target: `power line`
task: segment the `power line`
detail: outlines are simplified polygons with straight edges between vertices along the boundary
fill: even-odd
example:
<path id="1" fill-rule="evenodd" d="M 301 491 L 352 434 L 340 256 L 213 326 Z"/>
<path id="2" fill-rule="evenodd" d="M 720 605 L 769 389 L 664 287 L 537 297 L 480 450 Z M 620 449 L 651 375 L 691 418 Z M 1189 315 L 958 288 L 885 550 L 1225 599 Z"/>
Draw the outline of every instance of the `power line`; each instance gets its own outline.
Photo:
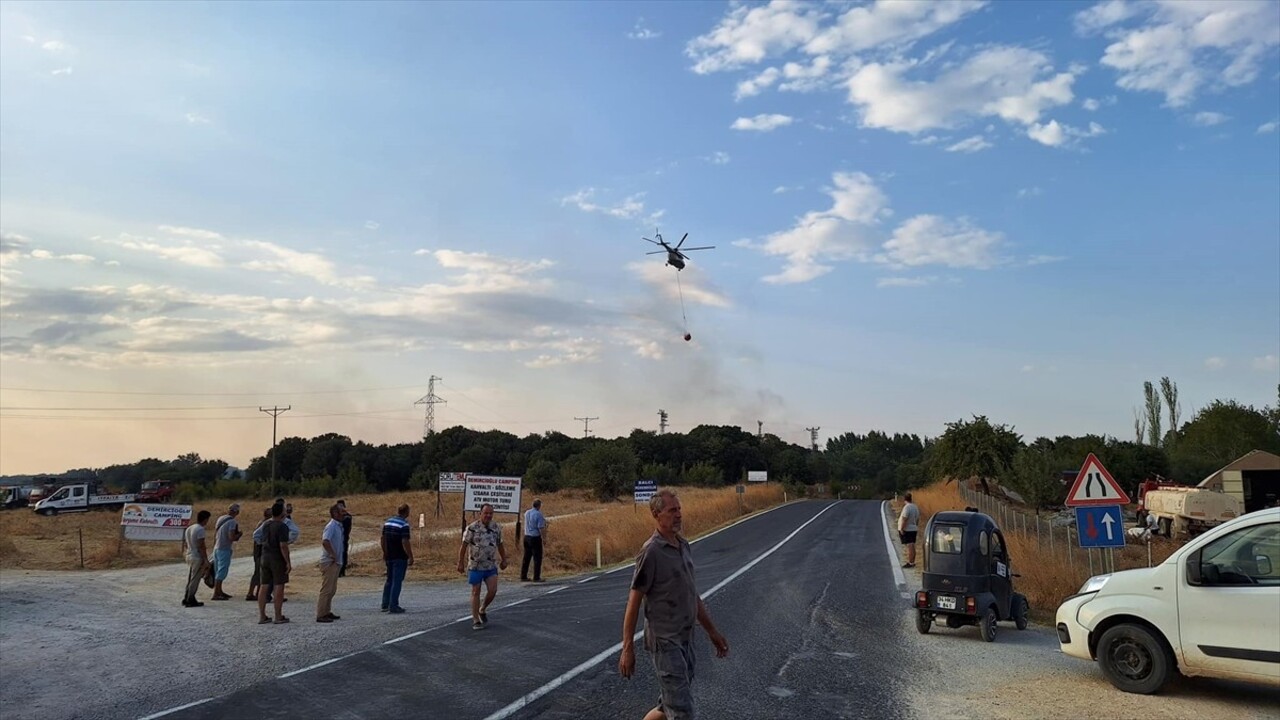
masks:
<path id="1" fill-rule="evenodd" d="M 275 489 L 276 467 L 277 422 L 278 416 L 291 409 L 291 405 L 280 409 L 277 405 L 269 409 L 258 407 L 261 412 L 269 414 L 273 417 L 273 440 L 271 454 L 271 474 L 272 492 L 274 495 Z"/>
<path id="2" fill-rule="evenodd" d="M 589 427 L 589 423 L 593 420 L 599 419 L 599 417 L 575 417 L 574 420 L 579 420 L 584 422 L 584 439 L 588 437 L 591 433 Z"/>
<path id="3" fill-rule="evenodd" d="M 249 392 L 157 392 L 135 391 L 82 390 L 43 388 L 30 388 L 7 386 L 0 386 L 0 391 L 19 392 L 110 395 L 214 397 L 253 396 L 270 395 L 310 395 L 364 393 L 421 388 L 421 385 L 335 390 Z"/>
<path id="4" fill-rule="evenodd" d="M 91 411 L 95 412 L 116 411 L 184 411 L 252 409 L 260 406 L 248 405 L 246 406 L 206 406 L 182 407 L 80 407 L 0 406 L 0 412 L 9 411 Z"/>

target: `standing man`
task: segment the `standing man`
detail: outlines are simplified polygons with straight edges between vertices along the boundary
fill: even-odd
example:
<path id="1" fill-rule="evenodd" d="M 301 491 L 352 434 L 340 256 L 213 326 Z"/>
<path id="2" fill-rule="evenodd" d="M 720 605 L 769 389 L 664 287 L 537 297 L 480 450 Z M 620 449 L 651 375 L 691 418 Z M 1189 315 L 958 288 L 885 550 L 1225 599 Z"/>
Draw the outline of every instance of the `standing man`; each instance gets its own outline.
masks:
<path id="1" fill-rule="evenodd" d="M 339 577 L 345 576 L 349 554 L 350 539 L 353 522 L 353 517 L 351 513 L 347 511 L 345 500 L 339 500 L 337 504 L 340 506 L 342 514 L 341 520 L 343 553 Z"/>
<path id="2" fill-rule="evenodd" d="M 541 506 L 541 500 L 535 498 L 530 509 L 525 514 L 524 519 L 523 556 L 520 580 L 524 582 L 529 580 L 528 572 L 531 559 L 534 566 L 533 582 L 542 582 L 543 541 L 545 536 L 546 520 L 540 510 Z"/>
<path id="3" fill-rule="evenodd" d="M 291 503 L 285 503 L 285 516 L 283 520 L 284 524 L 289 528 L 289 535 L 288 542 L 292 544 L 296 543 L 300 535 L 300 528 L 292 518 L 293 507 Z"/>
<path id="4" fill-rule="evenodd" d="M 240 512 L 239 504 L 234 503 L 229 506 L 227 514 L 220 517 L 217 521 L 215 527 L 214 561 L 215 567 L 213 600 L 230 600 L 231 596 L 223 591 L 223 584 L 229 572 L 233 551 L 233 544 L 243 536 L 238 524 L 238 516 Z"/>
<path id="5" fill-rule="evenodd" d="M 322 554 L 319 565 L 322 575 L 322 581 L 317 604 L 317 622 L 328 623 L 341 618 L 331 612 L 332 599 L 336 593 L 337 581 L 344 557 L 342 542 L 342 528 L 341 519 L 343 512 L 340 504 L 335 504 L 329 509 L 330 519 L 322 532 Z"/>
<path id="6" fill-rule="evenodd" d="M 197 515 L 196 522 L 189 526 L 184 533 L 184 545 L 189 571 L 184 597 L 182 603 L 183 607 L 199 607 L 205 604 L 196 599 L 196 594 L 208 563 L 208 555 L 206 545 L 206 526 L 211 514 L 208 510 L 201 510 Z"/>
<path id="7" fill-rule="evenodd" d="M 486 503 L 481 506 L 480 519 L 469 525 L 464 532 L 460 549 L 457 569 L 459 573 L 468 572 L 468 582 L 471 586 L 471 612 L 473 620 L 473 630 L 482 629 L 487 622 L 487 609 L 496 596 L 498 581 L 498 570 L 506 568 L 507 564 L 500 526 L 492 521 L 494 510 L 492 504 Z M 485 583 L 487 591 L 483 606 L 480 602 L 480 583 Z"/>
<path id="8" fill-rule="evenodd" d="M 907 558 L 902 568 L 913 568 L 915 564 L 916 546 L 919 517 L 919 509 L 912 501 L 912 494 L 908 491 L 904 496 L 905 503 L 900 513 L 898 521 L 898 530 L 901 542 L 904 546 Z"/>
<path id="9" fill-rule="evenodd" d="M 715 648 L 717 657 L 725 657 L 729 650 L 727 641 L 717 630 L 696 589 L 691 545 L 681 536 L 682 520 L 680 500 L 670 489 L 658 490 L 649 503 L 657 528 L 638 553 L 623 623 L 623 640 L 619 666 L 619 674 L 626 679 L 633 675 L 635 663 L 634 642 L 635 628 L 642 603 L 645 617 L 644 643 L 652 658 L 660 689 L 659 704 L 644 716 L 644 720 L 690 720 L 695 717 L 691 684 L 694 678 L 693 626 L 695 621 L 702 626 Z"/>
<path id="10" fill-rule="evenodd" d="M 274 624 L 283 624 L 291 621 L 283 614 L 284 590 L 292 568 L 289 549 L 289 530 L 283 521 L 285 510 L 284 505 L 278 502 L 271 507 L 271 519 L 263 527 L 263 546 L 260 583 L 258 594 L 259 625 L 273 622 L 265 613 L 268 594 L 273 595 Z"/>
<path id="11" fill-rule="evenodd" d="M 260 575 L 263 537 L 262 530 L 271 517 L 271 510 L 269 506 L 263 510 L 261 520 L 252 533 L 254 569 L 245 601 L 256 601 L 258 588 L 260 587 Z"/>
<path id="12" fill-rule="evenodd" d="M 410 526 L 407 520 L 410 512 L 409 504 L 402 504 L 398 509 L 397 515 L 389 518 L 384 522 L 380 543 L 387 570 L 381 604 L 381 611 L 396 614 L 406 612 L 400 605 L 400 595 L 407 568 L 412 565 L 414 560 L 411 542 Z"/>

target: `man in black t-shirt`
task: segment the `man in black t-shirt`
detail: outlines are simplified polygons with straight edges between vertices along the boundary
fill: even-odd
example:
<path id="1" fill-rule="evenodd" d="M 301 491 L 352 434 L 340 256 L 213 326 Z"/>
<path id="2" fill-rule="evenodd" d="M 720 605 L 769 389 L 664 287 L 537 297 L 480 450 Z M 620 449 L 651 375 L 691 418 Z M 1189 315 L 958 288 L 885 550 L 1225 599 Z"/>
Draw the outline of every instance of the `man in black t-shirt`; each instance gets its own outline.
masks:
<path id="1" fill-rule="evenodd" d="M 353 522 L 353 515 L 346 509 L 345 500 L 339 500 L 337 503 L 341 510 L 341 519 L 343 550 L 343 559 L 339 575 L 341 577 L 345 576 L 345 572 L 349 562 L 350 539 Z"/>
<path id="2" fill-rule="evenodd" d="M 290 531 L 283 521 L 285 510 L 283 503 L 277 502 L 271 507 L 271 519 L 263 527 L 263 544 L 260 573 L 260 585 L 258 593 L 259 625 L 273 622 L 266 614 L 266 607 L 268 591 L 273 595 L 274 624 L 282 624 L 290 621 L 283 614 L 284 591 L 291 568 L 289 548 L 289 539 Z"/>

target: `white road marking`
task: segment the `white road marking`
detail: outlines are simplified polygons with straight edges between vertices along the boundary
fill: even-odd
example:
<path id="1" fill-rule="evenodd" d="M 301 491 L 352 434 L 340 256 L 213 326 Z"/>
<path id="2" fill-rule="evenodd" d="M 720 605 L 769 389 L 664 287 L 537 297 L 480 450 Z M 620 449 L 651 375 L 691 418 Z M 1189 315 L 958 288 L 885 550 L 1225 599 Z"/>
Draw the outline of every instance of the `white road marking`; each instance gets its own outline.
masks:
<path id="1" fill-rule="evenodd" d="M 428 630 L 422 630 L 389 640 L 383 642 L 384 645 L 388 645 L 393 644 L 425 634 Z"/>
<path id="2" fill-rule="evenodd" d="M 556 593 L 566 589 L 570 586 L 564 585 L 558 586 L 547 591 L 546 592 L 547 595 Z"/>
<path id="3" fill-rule="evenodd" d="M 891 568 L 902 599 L 907 599 L 911 597 L 910 593 L 906 591 L 906 581 L 897 552 L 893 544 L 890 532 L 888 516 L 885 511 L 888 507 L 888 499 L 882 505 L 881 516 L 883 520 L 884 536 Z"/>
<path id="4" fill-rule="evenodd" d="M 304 668 L 286 673 L 278 676 L 278 679 L 284 679 L 310 671 L 339 661 L 358 654 L 358 653 L 351 653 L 320 662 Z"/>
<path id="5" fill-rule="evenodd" d="M 169 709 L 138 719 L 140 720 L 152 720 L 203 704 L 209 702 L 216 698 L 210 697 Z"/>
<path id="6" fill-rule="evenodd" d="M 592 575 L 577 581 L 577 584 L 582 584 L 596 579 L 600 576 L 596 575 Z"/>
<path id="7" fill-rule="evenodd" d="M 623 643 L 618 643 L 609 648 L 516 700 L 485 718 L 485 720 L 503 720 L 613 655 L 621 650 Z M 716 592 L 779 549 L 803 529 L 840 501 L 828 505 L 771 548 L 701 595 L 702 599 L 706 600 Z M 633 642 L 638 641 L 644 632 L 637 632 L 633 638 Z"/>
<path id="8" fill-rule="evenodd" d="M 511 607 L 527 602 L 533 598 L 525 598 L 520 600 L 515 601 L 501 607 L 500 609 L 510 608 Z"/>

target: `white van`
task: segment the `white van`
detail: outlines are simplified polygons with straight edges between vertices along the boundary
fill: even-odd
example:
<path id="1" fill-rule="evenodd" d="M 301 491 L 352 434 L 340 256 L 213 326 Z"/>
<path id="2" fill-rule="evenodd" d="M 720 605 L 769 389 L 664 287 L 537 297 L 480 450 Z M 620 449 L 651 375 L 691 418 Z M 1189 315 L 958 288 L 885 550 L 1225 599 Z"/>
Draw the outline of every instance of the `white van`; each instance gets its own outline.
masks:
<path id="1" fill-rule="evenodd" d="M 1175 674 L 1243 680 L 1280 686 L 1280 507 L 1250 513 L 1214 528 L 1178 550 L 1159 566 L 1091 577 L 1077 593 L 1063 601 L 1055 615 L 1061 650 L 1069 655 L 1098 662 L 1107 678 L 1122 691 L 1146 694 L 1155 693 Z"/>

